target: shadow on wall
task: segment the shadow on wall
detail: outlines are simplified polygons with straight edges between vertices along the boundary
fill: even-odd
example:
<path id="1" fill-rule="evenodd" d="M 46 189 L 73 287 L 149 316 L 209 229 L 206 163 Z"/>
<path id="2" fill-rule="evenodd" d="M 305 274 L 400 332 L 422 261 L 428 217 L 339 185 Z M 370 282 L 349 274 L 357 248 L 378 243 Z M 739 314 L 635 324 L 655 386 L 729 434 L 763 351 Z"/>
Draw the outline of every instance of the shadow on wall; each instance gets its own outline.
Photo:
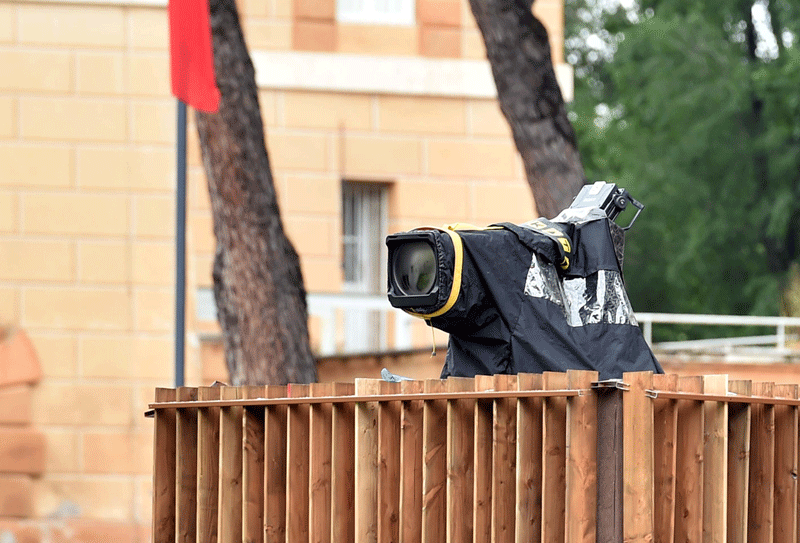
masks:
<path id="1" fill-rule="evenodd" d="M 112 543 L 147 543 L 151 540 L 149 523 L 145 526 L 123 521 L 82 518 L 80 505 L 65 498 L 57 509 L 47 513 L 47 517 L 37 517 L 37 488 L 46 474 L 47 440 L 45 433 L 34 425 L 34 388 L 43 380 L 43 372 L 32 342 L 24 330 L 16 328 L 0 328 L 0 543 L 94 543 L 99 541 Z"/>
<path id="2" fill-rule="evenodd" d="M 21 526 L 15 526 L 15 520 L 31 519 L 34 515 L 34 478 L 41 476 L 45 467 L 46 442 L 44 434 L 32 427 L 32 388 L 41 380 L 42 371 L 32 343 L 24 331 L 16 328 L 0 330 L 0 518 L 6 519 L 0 525 L 0 541 L 27 541 L 18 537 Z"/>

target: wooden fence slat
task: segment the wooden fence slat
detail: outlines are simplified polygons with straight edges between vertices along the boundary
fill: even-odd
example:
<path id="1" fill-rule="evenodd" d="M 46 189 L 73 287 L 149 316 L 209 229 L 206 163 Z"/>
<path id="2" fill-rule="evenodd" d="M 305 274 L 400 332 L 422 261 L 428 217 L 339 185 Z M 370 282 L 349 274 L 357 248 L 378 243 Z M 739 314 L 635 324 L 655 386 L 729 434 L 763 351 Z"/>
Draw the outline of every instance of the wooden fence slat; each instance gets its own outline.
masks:
<path id="1" fill-rule="evenodd" d="M 177 438 L 176 459 L 178 483 L 176 490 L 176 542 L 181 543 L 196 543 L 197 509 L 197 409 L 192 408 L 177 409 Z M 177 401 L 193 401 L 198 399 L 198 392 L 196 388 L 180 387 L 177 393 Z"/>
<path id="2" fill-rule="evenodd" d="M 239 406 L 230 406 L 220 408 L 219 459 L 219 485 L 217 513 L 218 517 L 218 543 L 242 543 L 242 453 L 243 427 L 242 422 L 243 408 Z M 231 386 L 221 387 L 220 400 L 232 400 L 239 399 L 240 388 Z"/>
<path id="3" fill-rule="evenodd" d="M 567 457 L 566 480 L 566 542 L 571 543 L 596 543 L 597 491 L 597 394 L 593 391 L 567 399 L 567 440 L 566 445 Z M 593 371 L 581 371 L 567 370 L 568 389 L 590 390 L 592 383 L 598 380 L 598 373 Z"/>
<path id="4" fill-rule="evenodd" d="M 623 380 L 630 385 L 630 390 L 623 394 L 623 478 L 624 482 L 623 505 L 623 538 L 626 543 L 643 542 L 650 542 L 654 539 L 653 514 L 654 489 L 653 484 L 653 404 L 646 391 L 652 388 L 652 373 L 648 372 L 623 373 Z"/>
<path id="5" fill-rule="evenodd" d="M 309 541 L 313 543 L 329 543 L 331 539 L 331 508 L 332 426 L 332 404 L 326 403 L 310 405 L 310 455 L 311 460 L 309 470 Z M 334 395 L 334 383 L 312 383 L 310 389 L 310 395 L 314 397 L 327 397 Z"/>
<path id="6" fill-rule="evenodd" d="M 475 400 L 453 400 L 447 402 L 447 543 L 472 543 L 473 475 L 473 451 L 474 441 L 473 422 Z M 465 392 L 474 390 L 474 383 L 472 379 L 451 377 L 446 380 L 446 391 L 451 392 Z"/>
<path id="7" fill-rule="evenodd" d="M 289 405 L 287 419 L 287 462 L 286 485 L 286 536 L 287 543 L 307 543 L 309 526 L 309 466 L 310 462 L 309 449 L 309 428 L 310 408 L 309 404 Z M 310 393 L 310 386 L 306 384 L 290 384 L 288 390 L 290 397 L 308 397 Z"/>
<path id="8" fill-rule="evenodd" d="M 766 543 L 773 541 L 774 495 L 775 428 L 775 406 L 768 404 L 752 405 L 751 432 L 750 478 L 748 517 L 748 540 L 753 542 Z M 774 397 L 774 383 L 752 383 L 753 396 Z"/>
<path id="9" fill-rule="evenodd" d="M 492 508 L 492 459 L 493 421 L 493 402 L 489 400 L 477 400 L 475 406 L 474 439 L 474 466 L 473 470 L 474 488 L 473 539 L 474 543 L 482 543 L 491 541 L 492 533 L 491 514 Z M 492 390 L 494 385 L 492 376 L 475 376 L 475 391 Z"/>
<path id="10" fill-rule="evenodd" d="M 622 508 L 623 482 L 623 438 L 621 429 L 623 425 L 623 390 L 616 388 L 598 388 L 597 395 L 598 423 L 597 464 L 598 493 L 597 498 L 597 543 L 619 543 L 623 537 L 623 512 Z"/>
<path id="11" fill-rule="evenodd" d="M 421 541 L 422 533 L 422 502 L 423 492 L 422 487 L 423 461 L 422 452 L 423 406 L 421 401 L 404 401 L 402 406 L 401 435 L 401 468 L 402 474 L 400 490 L 400 541 Z M 405 394 L 423 393 L 424 389 L 424 381 L 401 381 L 401 392 Z"/>
<path id="12" fill-rule="evenodd" d="M 775 482 L 774 543 L 797 543 L 797 501 L 798 497 L 797 484 L 798 462 L 798 408 L 793 406 L 776 405 L 774 409 L 775 413 Z M 787 385 L 776 385 L 774 391 L 776 397 L 798 399 L 798 385 Z"/>
<path id="13" fill-rule="evenodd" d="M 220 407 L 204 407 L 198 409 L 197 466 L 197 543 L 217 543 L 217 523 L 219 455 L 220 417 Z M 220 400 L 220 387 L 199 387 L 198 392 L 198 400 Z"/>
<path id="14" fill-rule="evenodd" d="M 171 543 L 175 541 L 176 496 L 176 412 L 172 409 L 156 411 L 154 425 L 154 460 L 153 483 L 153 543 Z M 177 398 L 175 389 L 156 388 L 155 393 L 155 401 L 173 401 Z"/>
<path id="15" fill-rule="evenodd" d="M 377 543 L 377 487 L 378 475 L 377 471 L 378 429 L 378 406 L 376 402 L 360 402 L 356 405 L 355 422 L 355 539 L 356 543 Z M 373 379 L 355 379 L 356 395 L 373 395 L 378 394 L 380 381 Z"/>
<path id="16" fill-rule="evenodd" d="M 517 543 L 540 543 L 541 539 L 542 491 L 542 471 L 541 467 L 542 451 L 542 418 L 543 400 L 539 398 L 520 398 L 517 402 L 517 474 L 516 519 L 515 534 Z M 517 382 L 518 390 L 542 390 L 542 374 L 519 374 Z"/>
<path id="17" fill-rule="evenodd" d="M 800 406 L 766 403 L 763 398 L 798 399 L 800 386 L 727 380 L 727 376 L 683 377 L 626 372 L 627 391 L 590 391 L 595 372 L 573 372 L 388 383 L 378 380 L 358 380 L 357 385 L 331 383 L 285 387 L 205 387 L 156 390 L 156 403 L 183 402 L 181 407 L 159 405 L 155 415 L 153 543 L 310 543 L 422 541 L 448 542 L 635 542 L 675 543 L 679 541 L 784 543 L 798 541 Z M 281 406 L 247 405 L 194 407 L 190 402 L 247 398 L 352 396 L 409 394 L 389 401 L 302 403 Z M 581 395 L 526 398 L 448 399 L 413 400 L 415 393 L 455 393 L 476 390 L 580 390 Z M 611 505 L 606 494 L 620 497 L 620 521 L 601 530 L 601 522 L 614 521 L 600 509 Z M 649 392 L 653 389 L 698 394 L 697 399 L 669 399 Z M 608 418 L 606 397 L 610 392 L 618 398 L 615 416 Z M 621 438 L 617 443 L 604 427 L 611 420 Z M 599 473 L 615 467 L 623 476 L 610 479 Z"/>
<path id="18" fill-rule="evenodd" d="M 703 503 L 703 521 L 704 543 L 726 543 L 727 531 L 727 489 L 728 429 L 728 404 L 724 402 L 714 402 L 706 401 L 704 405 L 704 433 L 705 437 L 704 456 Z M 705 375 L 703 379 L 703 391 L 708 394 L 727 395 L 728 375 Z"/>
<path id="19" fill-rule="evenodd" d="M 422 523 L 422 541 L 426 543 L 439 543 L 446 540 L 446 471 L 447 467 L 446 448 L 447 443 L 446 420 L 447 413 L 446 400 L 426 400 L 423 405 L 423 500 Z M 441 380 L 426 380 L 424 386 L 425 393 L 440 393 L 445 392 L 445 382 Z"/>
<path id="20" fill-rule="evenodd" d="M 264 543 L 264 487 L 265 475 L 264 471 L 265 449 L 265 410 L 263 406 L 253 406 L 244 408 L 243 449 L 242 500 L 242 515 L 243 519 L 242 536 L 244 543 Z M 241 392 L 241 397 L 249 399 L 266 398 L 266 392 L 264 386 L 244 386 Z"/>
<path id="21" fill-rule="evenodd" d="M 355 433 L 355 406 L 351 403 L 333 404 L 332 417 L 331 515 L 332 519 L 331 532 L 331 542 L 355 541 L 355 455 L 354 451 Z M 351 396 L 356 392 L 353 383 L 334 383 L 334 394 L 338 396 Z"/>
<path id="22" fill-rule="evenodd" d="M 543 472 L 542 499 L 542 542 L 560 542 L 565 540 L 566 482 L 566 399 L 554 397 L 544 399 L 543 416 L 544 423 L 543 434 L 543 456 L 542 460 Z M 543 377 L 543 387 L 547 390 L 565 389 L 568 385 L 566 373 L 544 372 Z"/>
<path id="23" fill-rule="evenodd" d="M 677 464 L 675 530 L 675 541 L 702 541 L 703 483 L 704 415 L 702 402 L 689 400 L 678 401 Z M 702 393 L 702 377 L 680 377 L 678 381 L 678 391 L 683 392 Z"/>
<path id="24" fill-rule="evenodd" d="M 727 528 L 727 543 L 745 543 L 747 539 L 748 505 L 750 450 L 751 408 L 750 404 L 742 403 L 730 403 L 729 408 L 729 451 L 728 455 Z M 746 396 L 751 396 L 751 380 L 731 380 L 729 384 L 729 390 L 736 394 Z"/>
<path id="25" fill-rule="evenodd" d="M 378 543 L 389 543 L 398 541 L 399 535 L 399 517 L 400 473 L 400 428 L 401 406 L 400 402 L 393 401 L 379 403 L 378 423 Z M 379 385 L 379 393 L 384 394 L 399 394 L 401 390 L 401 384 L 381 381 Z"/>
<path id="26" fill-rule="evenodd" d="M 677 401 L 669 399 L 655 399 L 654 404 L 654 488 L 655 501 L 654 520 L 655 539 L 656 543 L 674 543 L 676 473 L 677 409 Z M 653 375 L 653 385 L 656 390 L 677 391 L 677 375 L 662 375 Z"/>
<path id="27" fill-rule="evenodd" d="M 516 413 L 517 401 L 511 397 L 494 400 L 493 446 L 492 515 L 493 543 L 513 543 L 515 536 L 516 512 Z M 499 391 L 517 390 L 517 375 L 494 375 L 494 390 Z"/>
<path id="28" fill-rule="evenodd" d="M 274 405 L 265 407 L 264 482 L 265 495 L 264 504 L 264 539 L 266 543 L 284 543 L 286 539 L 286 515 L 287 435 L 287 406 L 281 405 Z M 288 396 L 287 386 L 267 385 L 266 390 L 266 398 L 280 398 Z"/>
<path id="29" fill-rule="evenodd" d="M 286 419 L 288 411 L 286 405 L 272 405 L 265 408 L 264 413 L 264 540 L 268 543 L 284 543 L 286 539 Z M 286 398 L 289 393 L 287 387 L 278 385 L 266 385 L 266 398 Z"/>
<path id="30" fill-rule="evenodd" d="M 800 539 L 800 486 L 797 491 L 798 495 L 796 503 L 795 517 L 796 519 L 797 531 L 798 539 Z M 798 439 L 795 445 L 797 448 L 797 453 L 798 471 L 796 472 L 800 477 L 800 407 L 798 410 Z"/>

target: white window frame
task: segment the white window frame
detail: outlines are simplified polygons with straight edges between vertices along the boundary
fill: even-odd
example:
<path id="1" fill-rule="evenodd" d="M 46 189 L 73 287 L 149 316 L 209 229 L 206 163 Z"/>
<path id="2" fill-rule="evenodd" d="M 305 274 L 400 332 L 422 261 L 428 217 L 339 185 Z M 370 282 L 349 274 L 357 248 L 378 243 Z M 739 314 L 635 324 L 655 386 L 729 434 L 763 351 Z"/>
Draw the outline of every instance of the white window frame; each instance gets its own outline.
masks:
<path id="1" fill-rule="evenodd" d="M 412 26 L 416 24 L 415 15 L 415 0 L 337 0 L 336 11 L 337 21 L 341 23 L 386 25 L 399 26 Z"/>
<path id="2" fill-rule="evenodd" d="M 385 295 L 386 287 L 387 252 L 384 243 L 388 227 L 388 188 L 386 184 L 371 183 L 343 180 L 342 185 L 342 263 L 344 270 L 343 293 L 366 296 Z M 344 352 L 368 352 L 385 349 L 387 345 L 386 312 L 373 310 L 366 302 L 363 307 L 352 307 L 343 309 L 344 337 Z M 348 258 L 356 259 L 356 278 L 348 278 Z M 354 250 L 345 250 L 350 243 Z"/>
<path id="3" fill-rule="evenodd" d="M 384 289 L 387 260 L 386 251 L 381 250 L 388 229 L 387 188 L 384 184 L 356 182 L 345 180 L 342 183 L 342 241 L 343 245 L 342 262 L 343 266 L 347 266 L 345 246 L 349 244 L 355 245 L 355 258 L 357 258 L 358 276 L 355 280 L 348 279 L 346 272 L 342 290 L 348 292 L 370 294 L 383 293 Z M 354 216 L 348 219 L 345 199 L 349 197 L 353 198 Z M 347 234 L 347 222 L 350 222 L 355 234 Z"/>

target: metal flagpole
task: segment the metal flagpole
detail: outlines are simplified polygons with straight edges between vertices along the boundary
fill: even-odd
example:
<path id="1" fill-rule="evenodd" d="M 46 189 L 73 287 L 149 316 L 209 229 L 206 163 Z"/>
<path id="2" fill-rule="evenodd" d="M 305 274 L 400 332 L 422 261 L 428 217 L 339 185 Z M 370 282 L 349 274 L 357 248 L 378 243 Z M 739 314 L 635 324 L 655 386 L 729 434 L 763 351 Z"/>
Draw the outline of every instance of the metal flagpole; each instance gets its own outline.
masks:
<path id="1" fill-rule="evenodd" d="M 186 120 L 187 110 L 186 105 L 183 101 L 177 100 L 177 147 L 176 151 L 177 167 L 176 194 L 176 258 L 175 309 L 175 387 L 184 386 L 185 366 L 184 358 L 185 352 L 185 309 L 186 267 L 186 140 L 187 124 Z"/>

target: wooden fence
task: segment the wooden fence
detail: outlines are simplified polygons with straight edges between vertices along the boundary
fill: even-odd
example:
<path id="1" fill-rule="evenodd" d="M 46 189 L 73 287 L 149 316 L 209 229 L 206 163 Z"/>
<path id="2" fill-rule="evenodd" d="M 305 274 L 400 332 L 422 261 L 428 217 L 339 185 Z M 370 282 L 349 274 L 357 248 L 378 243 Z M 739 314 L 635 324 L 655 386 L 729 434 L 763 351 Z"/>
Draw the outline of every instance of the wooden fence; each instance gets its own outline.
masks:
<path id="1" fill-rule="evenodd" d="M 594 372 L 573 372 L 388 383 L 379 380 L 282 386 L 156 389 L 153 533 L 153 543 L 382 542 L 634 542 L 797 542 L 798 385 L 728 381 L 726 376 L 682 377 L 644 373 L 625 374 L 621 382 L 597 383 Z"/>

